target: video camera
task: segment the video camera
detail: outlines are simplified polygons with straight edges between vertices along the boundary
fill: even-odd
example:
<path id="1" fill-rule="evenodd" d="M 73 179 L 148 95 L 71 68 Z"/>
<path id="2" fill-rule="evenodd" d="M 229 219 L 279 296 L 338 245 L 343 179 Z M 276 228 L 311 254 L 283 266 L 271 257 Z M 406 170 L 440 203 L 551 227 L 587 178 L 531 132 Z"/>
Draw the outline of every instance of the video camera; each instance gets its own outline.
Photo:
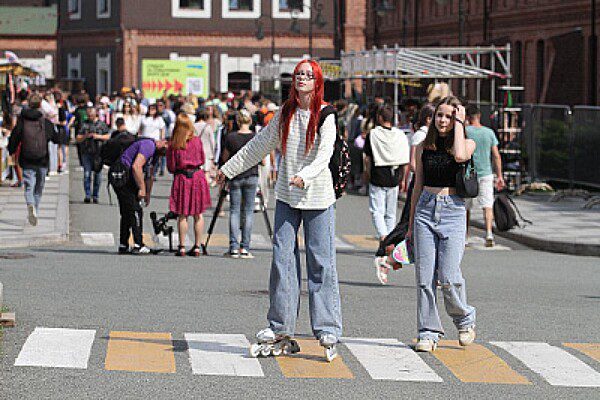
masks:
<path id="1" fill-rule="evenodd" d="M 173 238 L 172 238 L 174 230 L 172 226 L 168 225 L 168 221 L 176 219 L 179 215 L 171 211 L 170 211 L 162 217 L 158 218 L 156 212 L 152 211 L 150 215 L 155 235 L 161 234 L 169 238 L 169 251 L 174 253 L 173 242 Z"/>

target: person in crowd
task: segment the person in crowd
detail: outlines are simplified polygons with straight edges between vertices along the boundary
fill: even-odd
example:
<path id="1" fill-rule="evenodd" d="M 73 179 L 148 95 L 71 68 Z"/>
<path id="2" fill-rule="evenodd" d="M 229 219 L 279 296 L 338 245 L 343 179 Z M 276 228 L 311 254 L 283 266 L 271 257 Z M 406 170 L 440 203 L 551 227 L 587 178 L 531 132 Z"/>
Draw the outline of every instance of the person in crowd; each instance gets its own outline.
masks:
<path id="1" fill-rule="evenodd" d="M 166 148 L 166 142 L 161 140 L 136 140 L 121 155 L 120 160 L 130 172 L 126 184 L 115 189 L 119 204 L 120 218 L 120 242 L 118 250 L 118 254 L 149 255 L 153 251 L 143 243 L 143 204 L 147 207 L 150 203 L 151 194 L 153 183 L 153 170 L 156 166 L 154 161 L 160 156 L 165 154 Z M 132 235 L 134 244 L 133 248 L 129 249 L 129 239 Z"/>
<path id="2" fill-rule="evenodd" d="M 58 92 L 54 93 L 55 102 L 57 106 L 58 122 L 56 126 L 58 134 L 58 172 L 59 174 L 66 170 L 67 168 L 68 147 L 70 139 L 69 121 L 68 118 L 69 113 L 67 105 L 63 98 L 62 93 Z"/>
<path id="3" fill-rule="evenodd" d="M 251 237 L 253 222 L 254 201 L 258 183 L 258 166 L 255 166 L 236 176 L 229 182 L 230 206 L 229 235 L 229 251 L 224 255 L 234 258 L 253 258 L 250 249 Z M 222 160 L 226 162 L 248 143 L 251 139 L 255 137 L 255 133 L 250 128 L 252 121 L 252 117 L 247 110 L 243 109 L 237 114 L 237 120 L 240 130 L 229 133 L 225 139 Z M 241 221 L 243 221 L 243 226 L 240 230 Z M 241 244 L 238 239 L 241 233 Z"/>
<path id="4" fill-rule="evenodd" d="M 377 111 L 380 106 L 376 103 L 369 104 L 369 106 L 361 123 L 361 132 L 359 136 L 357 136 L 354 142 L 354 146 L 360 151 L 360 159 L 358 161 L 361 165 L 361 170 L 363 175 L 361 179 L 363 185 L 358 190 L 359 195 L 368 195 L 368 182 L 369 180 L 364 174 L 366 170 L 366 164 L 364 152 L 364 146 L 367 136 L 373 128 L 375 128 L 377 124 Z"/>
<path id="5" fill-rule="evenodd" d="M 297 234 L 302 222 L 305 236 L 306 257 L 312 331 L 326 349 L 333 349 L 342 333 L 341 307 L 336 266 L 335 225 L 335 196 L 329 164 L 337 134 L 334 115 L 329 115 L 317 132 L 320 111 L 323 105 L 324 83 L 322 71 L 318 63 L 312 60 L 302 60 L 294 69 L 292 85 L 289 98 L 267 127 L 231 158 L 221 169 L 218 175 L 219 182 L 230 179 L 255 166 L 271 151 L 281 146 L 282 158 L 276 185 L 276 202 L 270 286 L 270 307 L 267 317 L 270 326 L 257 334 L 259 344 L 287 341 L 294 335 L 300 296 L 300 255 Z"/>
<path id="6" fill-rule="evenodd" d="M 100 157 L 100 151 L 102 143 L 110 139 L 110 131 L 107 125 L 98 118 L 96 109 L 93 107 L 88 107 L 87 112 L 87 121 L 83 123 L 81 130 L 76 137 L 77 142 L 81 144 L 81 149 L 82 161 L 84 172 L 84 188 L 85 194 L 84 203 L 90 203 L 92 200 L 95 205 L 99 203 L 99 193 L 102 177 L 102 163 Z M 91 186 L 92 182 L 92 174 L 93 176 L 93 192 Z"/>
<path id="7" fill-rule="evenodd" d="M 54 95 L 51 91 L 44 92 L 41 109 L 45 118 L 53 124 L 56 130 L 59 124 L 58 111 L 58 107 L 56 103 Z M 57 143 L 51 142 L 49 144 L 49 166 L 48 175 L 53 176 L 58 174 L 59 159 L 58 156 L 58 140 Z"/>
<path id="8" fill-rule="evenodd" d="M 409 173 L 409 148 L 408 141 L 404 132 L 393 127 L 394 111 L 392 107 L 388 105 L 378 108 L 378 125 L 372 129 L 365 141 L 364 152 L 366 159 L 366 175 L 369 179 L 369 207 L 376 233 L 380 241 L 384 240 L 387 235 L 393 230 L 396 224 L 396 210 L 398 206 L 398 195 L 399 191 L 405 192 L 404 177 Z M 382 284 L 387 284 L 387 271 L 380 271 L 378 266 L 378 276 Z"/>
<path id="9" fill-rule="evenodd" d="M 0 149 L 2 157 L 1 156 L 2 173 L 0 177 L 0 183 L 2 183 L 14 175 L 13 169 L 9 162 L 10 156 L 7 150 L 10 135 L 14 127 L 13 125 L 13 121 L 10 115 L 7 111 L 3 111 L 2 122 L 0 129 Z"/>
<path id="10" fill-rule="evenodd" d="M 124 118 L 120 117 L 115 119 L 115 123 L 116 127 L 111 133 L 111 138 L 113 138 L 120 134 L 130 134 L 132 133 L 127 130 L 127 126 L 125 122 Z"/>
<path id="11" fill-rule="evenodd" d="M 178 215 L 179 246 L 176 255 L 181 256 L 190 255 L 196 257 L 200 256 L 200 243 L 204 225 L 203 213 L 211 204 L 210 194 L 207 182 L 202 171 L 202 166 L 206 160 L 201 140 L 196 136 L 193 124 L 186 113 L 180 113 L 177 118 L 174 130 L 167 153 L 167 168 L 174 176 L 169 203 L 169 210 Z M 185 243 L 188 230 L 188 219 L 191 215 L 194 220 L 194 246 L 186 253 Z"/>
<path id="12" fill-rule="evenodd" d="M 118 118 L 123 118 L 126 126 L 127 131 L 135 135 L 137 135 L 140 130 L 141 121 L 142 119 L 139 113 L 138 106 L 133 102 L 128 100 L 123 103 L 123 108 L 121 113 L 115 113 L 115 123 Z M 116 122 L 114 127 L 116 130 Z"/>
<path id="13" fill-rule="evenodd" d="M 10 136 L 8 146 L 9 154 L 14 155 L 19 148 L 19 163 L 23 171 L 23 178 L 29 223 L 33 226 L 37 226 L 39 209 L 49 165 L 49 143 L 58 139 L 52 123 L 43 116 L 41 109 L 42 97 L 34 93 L 29 100 L 29 107 L 22 111 Z"/>
<path id="14" fill-rule="evenodd" d="M 158 112 L 157 105 L 155 104 L 149 104 L 148 109 L 146 116 L 141 120 L 139 132 L 139 136 L 152 139 L 156 141 L 160 140 L 164 140 L 166 127 L 164 120 Z"/>
<path id="15" fill-rule="evenodd" d="M 482 207 L 483 211 L 486 230 L 485 247 L 494 247 L 494 239 L 492 231 L 494 195 L 494 176 L 492 168 L 492 162 L 496 173 L 497 178 L 496 183 L 496 189 L 500 191 L 504 188 L 505 184 L 502 173 L 502 163 L 498 148 L 499 143 L 493 130 L 489 128 L 485 127 L 481 124 L 481 111 L 474 105 L 469 105 L 467 109 L 467 115 L 468 125 L 466 128 L 467 137 L 476 143 L 476 149 L 473 155 L 473 160 L 478 179 L 479 194 L 476 198 L 467 200 L 467 239 L 468 237 L 468 227 L 470 216 L 470 212 L 475 202 Z"/>
<path id="16" fill-rule="evenodd" d="M 157 109 L 158 113 L 163 119 L 165 123 L 165 141 L 169 142 L 175 125 L 176 119 L 175 113 L 171 110 L 166 107 L 164 100 L 161 99 L 157 101 Z M 166 157 L 161 157 L 159 163 L 159 175 L 163 177 L 166 164 Z"/>
<path id="17" fill-rule="evenodd" d="M 207 110 L 200 110 L 197 114 L 197 121 L 194 125 L 195 133 L 201 140 L 204 153 L 204 170 L 206 181 L 210 183 L 214 175 L 215 167 L 215 135 L 212 126 L 208 123 L 209 115 Z"/>
<path id="18" fill-rule="evenodd" d="M 77 95 L 77 106 L 74 111 L 75 117 L 74 130 L 75 128 L 75 139 L 81 133 L 85 122 L 87 122 L 88 116 L 87 108 L 88 110 L 87 100 L 86 96 L 82 94 Z M 76 140 L 77 146 L 77 150 L 78 160 L 81 167 L 83 167 L 82 144 Z"/>
<path id="19" fill-rule="evenodd" d="M 445 334 L 438 314 L 436 281 L 439 280 L 444 297 L 446 310 L 452 319 L 459 332 L 459 344 L 463 346 L 471 344 L 475 338 L 475 308 L 466 303 L 466 287 L 460 266 L 465 246 L 466 224 L 466 213 L 464 199 L 456 194 L 456 176 L 461 169 L 460 164 L 469 160 L 475 150 L 475 141 L 466 138 L 465 127 L 465 109 L 457 97 L 446 97 L 439 102 L 434 113 L 434 120 L 423 143 L 417 148 L 416 157 L 415 179 L 407 238 L 412 241 L 414 234 L 415 256 L 415 269 L 418 295 L 417 300 L 417 315 L 418 339 L 415 350 L 429 352 L 434 351 L 440 338 Z"/>
<path id="20" fill-rule="evenodd" d="M 25 90 L 21 90 L 18 95 L 19 103 L 13 106 L 12 113 L 12 118 L 9 118 L 6 114 L 3 119 L 3 134 L 8 138 L 16 125 L 21 114 L 24 110 L 29 108 L 28 99 L 28 92 Z M 22 168 L 19 165 L 18 159 L 20 152 L 20 148 L 19 146 L 13 154 L 9 154 L 8 161 L 10 171 L 11 169 L 12 179 L 11 187 L 21 187 L 23 182 Z"/>
<path id="21" fill-rule="evenodd" d="M 412 194 L 414 186 L 415 156 L 416 149 L 424 140 L 434 115 L 435 105 L 430 103 L 426 103 L 419 112 L 418 120 L 415 126 L 416 130 L 414 134 L 410 137 L 411 150 L 410 157 L 411 170 L 410 177 L 405 181 L 405 185 L 408 189 L 400 220 L 396 226 L 385 238 L 379 245 L 374 262 L 377 269 L 376 271 L 377 277 L 383 285 L 387 282 L 388 272 L 394 267 L 398 266 L 391 256 L 394 247 L 404 240 L 408 229 L 412 199 Z"/>
<path id="22" fill-rule="evenodd" d="M 99 120 L 105 123 L 108 127 L 112 126 L 112 111 L 110 107 L 110 100 L 108 96 L 102 95 L 98 103 L 98 116 Z"/>

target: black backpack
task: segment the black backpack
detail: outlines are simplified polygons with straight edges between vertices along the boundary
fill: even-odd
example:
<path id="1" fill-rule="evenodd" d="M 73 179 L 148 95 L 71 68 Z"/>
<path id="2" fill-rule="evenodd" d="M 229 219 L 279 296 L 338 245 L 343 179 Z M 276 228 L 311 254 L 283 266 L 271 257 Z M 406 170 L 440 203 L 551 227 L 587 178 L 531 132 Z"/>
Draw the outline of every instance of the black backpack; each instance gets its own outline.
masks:
<path id="1" fill-rule="evenodd" d="M 334 114 L 337 134 L 333 153 L 329 165 L 332 176 L 333 186 L 336 199 L 339 199 L 345 192 L 346 186 L 348 182 L 348 177 L 350 173 L 350 156 L 347 142 L 343 135 L 343 132 L 340 132 L 338 127 L 336 111 L 334 107 L 330 105 L 328 105 L 321 110 L 319 118 L 318 130 L 319 132 L 325 120 L 329 115 Z"/>
<path id="2" fill-rule="evenodd" d="M 37 120 L 30 120 L 23 117 L 22 148 L 21 153 L 23 158 L 27 160 L 40 160 L 46 158 L 48 154 L 48 143 L 45 128 L 45 119 L 41 117 Z"/>
<path id="3" fill-rule="evenodd" d="M 503 194 L 499 194 L 496 198 L 493 205 L 493 211 L 496 228 L 502 232 L 508 231 L 516 226 L 521 226 L 517 217 L 517 214 L 523 223 L 532 224 L 531 220 L 524 219 L 521 214 L 516 205 L 510 196 Z"/>
<path id="4" fill-rule="evenodd" d="M 107 189 L 110 185 L 116 190 L 123 188 L 129 183 L 129 169 L 121 160 L 121 156 L 126 149 L 137 140 L 135 136 L 126 132 L 125 133 L 121 133 L 108 140 L 101 148 L 100 156 L 103 164 L 109 166 Z"/>

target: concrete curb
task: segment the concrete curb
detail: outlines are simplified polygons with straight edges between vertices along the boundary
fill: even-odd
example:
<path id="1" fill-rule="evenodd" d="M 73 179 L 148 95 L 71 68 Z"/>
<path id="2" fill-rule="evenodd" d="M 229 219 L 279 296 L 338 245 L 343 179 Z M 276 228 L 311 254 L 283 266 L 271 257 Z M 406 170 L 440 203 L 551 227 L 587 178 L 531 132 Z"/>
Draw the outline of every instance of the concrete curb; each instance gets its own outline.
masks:
<path id="1" fill-rule="evenodd" d="M 518 242 L 534 249 L 550 252 L 582 256 L 591 256 L 600 257 L 600 245 L 588 244 L 573 242 L 553 240 L 527 233 L 526 229 L 516 228 L 506 232 L 500 232 L 494 229 L 494 233 L 499 236 Z M 470 224 L 475 227 L 485 230 L 485 225 L 483 221 L 471 220 Z"/>
<path id="2" fill-rule="evenodd" d="M 34 247 L 46 245 L 63 243 L 69 240 L 70 214 L 69 194 L 70 188 L 70 180 L 69 175 L 59 175 L 59 180 L 58 197 L 57 204 L 56 217 L 54 223 L 54 231 L 50 233 L 46 233 L 25 235 L 21 235 L 13 237 L 2 237 L 2 248 L 21 248 Z"/>

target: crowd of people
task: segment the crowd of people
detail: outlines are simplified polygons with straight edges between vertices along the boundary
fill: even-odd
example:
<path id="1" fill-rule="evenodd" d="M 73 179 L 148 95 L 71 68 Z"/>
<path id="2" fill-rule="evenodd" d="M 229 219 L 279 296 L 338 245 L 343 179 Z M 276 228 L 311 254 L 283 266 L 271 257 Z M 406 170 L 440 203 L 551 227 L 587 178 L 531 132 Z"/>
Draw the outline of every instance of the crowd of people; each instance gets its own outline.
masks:
<path id="1" fill-rule="evenodd" d="M 279 106 L 258 94 L 246 90 L 238 95 L 211 93 L 207 100 L 196 96 L 166 95 L 159 99 L 146 99 L 141 92 L 126 88 L 110 96 L 102 94 L 92 101 L 85 93 L 67 95 L 55 89 L 42 93 L 19 90 L 1 125 L 8 168 L 2 175 L 16 186 L 24 185 L 29 222 L 35 226 L 46 176 L 67 173 L 68 146 L 73 138 L 83 176 L 84 204 L 99 204 L 103 170 L 108 167 L 108 180 L 118 198 L 120 214 L 120 254 L 149 254 L 153 251 L 143 243 L 143 207 L 150 205 L 153 182 L 167 170 L 173 177 L 168 210 L 177 217 L 179 240 L 176 256 L 201 256 L 201 239 L 204 229 L 203 213 L 211 206 L 210 186 L 227 185 L 230 199 L 229 248 L 225 255 L 234 258 L 252 258 L 251 238 L 256 192 L 265 193 L 273 186 L 276 200 L 270 290 L 269 327 L 259 332 L 255 355 L 288 351 L 294 347 L 293 337 L 298 308 L 300 279 L 300 256 L 297 237 L 301 224 L 304 230 L 312 328 L 330 360 L 336 357 L 335 344 L 343 332 L 335 253 L 335 203 L 338 197 L 329 163 L 343 138 L 348 144 L 349 168 L 347 192 L 369 196 L 369 207 L 379 247 L 375 260 L 377 278 L 386 285 L 389 271 L 398 265 L 390 254 L 396 244 L 405 240 L 413 247 L 418 290 L 418 351 L 433 351 L 443 333 L 436 304 L 436 286 L 442 287 L 448 312 L 457 327 L 461 345 L 469 345 L 475 338 L 475 308 L 466 303 L 466 287 L 460 268 L 468 231 L 467 209 L 477 204 L 484 210 L 487 246 L 494 246 L 491 224 L 494 183 L 499 191 L 504 185 L 495 132 L 481 125 L 481 111 L 447 92 L 428 103 L 408 102 L 398 116 L 388 100 L 379 97 L 367 106 L 341 100 L 334 102 L 335 114 L 319 117 L 324 109 L 322 72 L 318 63 L 307 59 L 296 66 L 290 96 Z M 472 159 L 477 173 L 478 194 L 467 202 L 457 183 L 463 166 Z M 189 219 L 193 218 L 194 244 L 189 250 L 185 248 Z M 396 217 L 399 194 L 405 191 L 406 200 L 399 223 Z M 107 163 L 106 149 L 118 148 L 117 156 Z"/>

